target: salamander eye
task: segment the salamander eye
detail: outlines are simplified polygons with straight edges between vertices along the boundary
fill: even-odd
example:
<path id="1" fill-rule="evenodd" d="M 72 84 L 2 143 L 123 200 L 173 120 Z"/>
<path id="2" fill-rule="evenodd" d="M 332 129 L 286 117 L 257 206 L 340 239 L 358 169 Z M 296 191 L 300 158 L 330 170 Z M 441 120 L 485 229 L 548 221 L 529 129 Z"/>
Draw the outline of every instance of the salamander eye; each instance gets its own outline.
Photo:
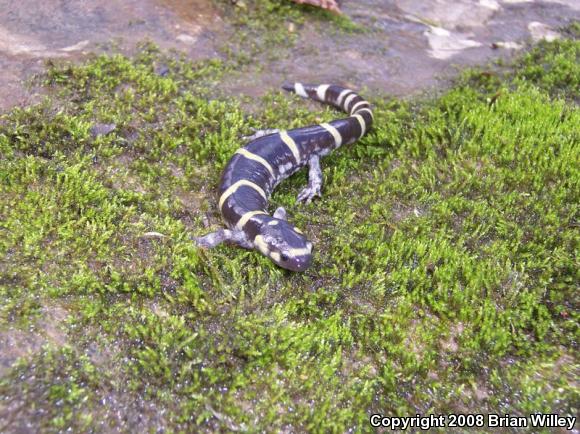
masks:
<path id="1" fill-rule="evenodd" d="M 281 257 L 280 257 L 282 261 L 287 261 L 289 259 L 288 255 L 284 254 L 281 254 Z"/>

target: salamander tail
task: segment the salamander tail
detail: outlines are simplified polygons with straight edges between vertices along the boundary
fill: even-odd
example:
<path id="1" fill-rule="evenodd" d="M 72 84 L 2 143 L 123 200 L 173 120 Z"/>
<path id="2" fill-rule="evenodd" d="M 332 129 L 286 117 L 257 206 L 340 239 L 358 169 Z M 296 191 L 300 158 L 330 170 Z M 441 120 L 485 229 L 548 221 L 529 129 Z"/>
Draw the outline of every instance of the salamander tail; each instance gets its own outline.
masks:
<path id="1" fill-rule="evenodd" d="M 308 98 L 331 105 L 345 112 L 350 115 L 354 115 L 359 111 L 366 109 L 370 113 L 370 104 L 356 93 L 350 89 L 335 85 L 322 84 L 318 85 L 305 84 L 296 82 L 298 83 L 286 83 L 281 87 L 287 91 L 293 92 L 304 98 Z"/>
<path id="2" fill-rule="evenodd" d="M 324 103 L 329 104 L 340 110 L 344 111 L 352 117 L 363 116 L 365 123 L 365 130 L 368 130 L 373 120 L 373 115 L 369 102 L 350 89 L 341 86 L 324 84 L 316 85 L 300 83 L 286 83 L 281 87 L 287 91 L 293 92 L 304 98 L 309 98 Z"/>

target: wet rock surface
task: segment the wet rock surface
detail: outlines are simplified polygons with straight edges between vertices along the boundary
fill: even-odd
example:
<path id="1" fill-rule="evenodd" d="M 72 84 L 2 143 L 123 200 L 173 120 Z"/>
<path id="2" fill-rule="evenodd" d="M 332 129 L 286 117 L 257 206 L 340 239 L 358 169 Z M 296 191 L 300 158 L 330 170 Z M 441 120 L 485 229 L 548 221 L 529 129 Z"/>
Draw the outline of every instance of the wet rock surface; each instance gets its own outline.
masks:
<path id="1" fill-rule="evenodd" d="M 321 34 L 319 30 L 307 24 L 299 30 L 297 44 L 278 60 L 255 59 L 263 68 L 226 84 L 226 92 L 258 95 L 288 79 L 316 82 L 325 81 L 336 82 L 398 95 L 407 95 L 435 84 L 438 77 L 453 73 L 456 66 L 480 63 L 497 56 L 505 56 L 528 40 L 557 37 L 557 28 L 580 18 L 580 2 L 572 0 L 543 1 L 537 0 L 432 0 L 426 1 L 404 0 L 345 0 L 342 4 L 343 12 L 368 31 L 351 34 Z M 42 70 L 45 60 L 52 58 L 79 59 L 91 52 L 132 50 L 139 41 L 150 40 L 164 48 L 174 48 L 182 51 L 193 60 L 220 56 L 219 50 L 234 34 L 210 0 L 103 0 L 80 2 L 50 0 L 40 3 L 30 0 L 0 0 L 0 109 L 5 110 L 15 105 L 23 105 L 36 100 L 36 94 L 25 86 L 31 75 Z"/>
<path id="2" fill-rule="evenodd" d="M 35 73 L 42 71 L 45 61 L 50 58 L 80 60 L 92 52 L 131 51 L 140 41 L 149 40 L 163 48 L 174 48 L 182 51 L 193 60 L 217 56 L 211 29 L 220 25 L 220 18 L 209 0 L 104 0 L 88 1 L 48 0 L 42 3 L 31 0 L 0 0 L 0 111 L 15 105 L 24 105 L 37 99 L 36 95 L 26 87 L 26 81 Z"/>
<path id="3" fill-rule="evenodd" d="M 309 34 L 302 35 L 293 53 L 292 58 L 273 65 L 274 77 L 282 75 L 287 79 L 293 78 L 307 82 L 343 82 L 357 88 L 366 86 L 374 90 L 404 96 L 435 84 L 438 78 L 455 73 L 457 66 L 478 64 L 495 57 L 512 55 L 511 50 L 494 50 L 494 43 L 500 42 L 521 43 L 536 37 L 538 24 L 531 28 L 529 23 L 541 23 L 546 35 L 580 15 L 580 3 L 567 5 L 544 2 L 530 2 L 515 4 L 485 0 L 477 1 L 465 0 L 460 2 L 444 1 L 433 1 L 421 2 L 408 0 L 386 2 L 370 1 L 347 2 L 343 3 L 343 11 L 355 21 L 368 29 L 368 33 L 328 38 L 323 35 Z"/>

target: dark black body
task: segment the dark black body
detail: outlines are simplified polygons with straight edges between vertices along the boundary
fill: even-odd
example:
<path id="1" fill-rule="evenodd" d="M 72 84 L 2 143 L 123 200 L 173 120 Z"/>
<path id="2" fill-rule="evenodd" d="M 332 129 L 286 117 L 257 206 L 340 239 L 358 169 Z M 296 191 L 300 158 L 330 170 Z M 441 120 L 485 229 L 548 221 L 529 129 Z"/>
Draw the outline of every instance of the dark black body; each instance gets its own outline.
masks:
<path id="1" fill-rule="evenodd" d="M 290 264 L 292 257 L 287 261 L 277 260 L 278 256 L 289 256 L 288 252 L 298 253 L 302 256 L 310 256 L 306 247 L 309 243 L 300 231 L 285 222 L 267 215 L 268 198 L 277 184 L 304 166 L 318 164 L 318 158 L 326 155 L 339 146 L 352 143 L 364 135 L 371 126 L 373 119 L 369 104 L 354 92 L 338 86 L 326 85 L 314 86 L 297 83 L 283 88 L 296 92 L 303 97 L 307 97 L 330 104 L 350 114 L 348 117 L 323 124 L 274 133 L 255 139 L 242 148 L 231 158 L 223 172 L 219 188 L 221 212 L 228 226 L 234 230 L 243 231 L 249 243 L 283 267 L 299 271 L 304 264 L 310 265 L 310 257 L 300 266 Z M 281 232 L 270 237 L 263 234 L 274 229 Z M 269 241 L 264 242 L 263 237 L 275 239 L 272 246 Z M 310 193 L 308 201 L 314 194 Z"/>

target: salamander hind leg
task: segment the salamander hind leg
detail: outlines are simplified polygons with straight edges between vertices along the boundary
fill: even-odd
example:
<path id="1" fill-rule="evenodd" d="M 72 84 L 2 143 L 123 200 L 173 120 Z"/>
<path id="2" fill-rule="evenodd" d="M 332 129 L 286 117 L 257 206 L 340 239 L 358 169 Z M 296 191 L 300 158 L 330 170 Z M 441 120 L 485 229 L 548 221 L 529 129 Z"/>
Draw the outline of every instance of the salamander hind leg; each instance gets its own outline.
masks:
<path id="1" fill-rule="evenodd" d="M 313 155 L 310 159 L 308 163 L 309 167 L 309 176 L 308 185 L 298 194 L 297 200 L 301 202 L 310 203 L 315 196 L 321 197 L 322 177 L 322 172 L 320 166 L 319 158 L 317 155 Z"/>
<path id="2" fill-rule="evenodd" d="M 224 242 L 229 242 L 240 246 L 244 248 L 250 249 L 254 247 L 252 242 L 247 237 L 243 231 L 236 230 L 222 229 L 206 235 L 202 237 L 194 237 L 193 239 L 198 246 L 204 248 L 212 248 Z"/>

